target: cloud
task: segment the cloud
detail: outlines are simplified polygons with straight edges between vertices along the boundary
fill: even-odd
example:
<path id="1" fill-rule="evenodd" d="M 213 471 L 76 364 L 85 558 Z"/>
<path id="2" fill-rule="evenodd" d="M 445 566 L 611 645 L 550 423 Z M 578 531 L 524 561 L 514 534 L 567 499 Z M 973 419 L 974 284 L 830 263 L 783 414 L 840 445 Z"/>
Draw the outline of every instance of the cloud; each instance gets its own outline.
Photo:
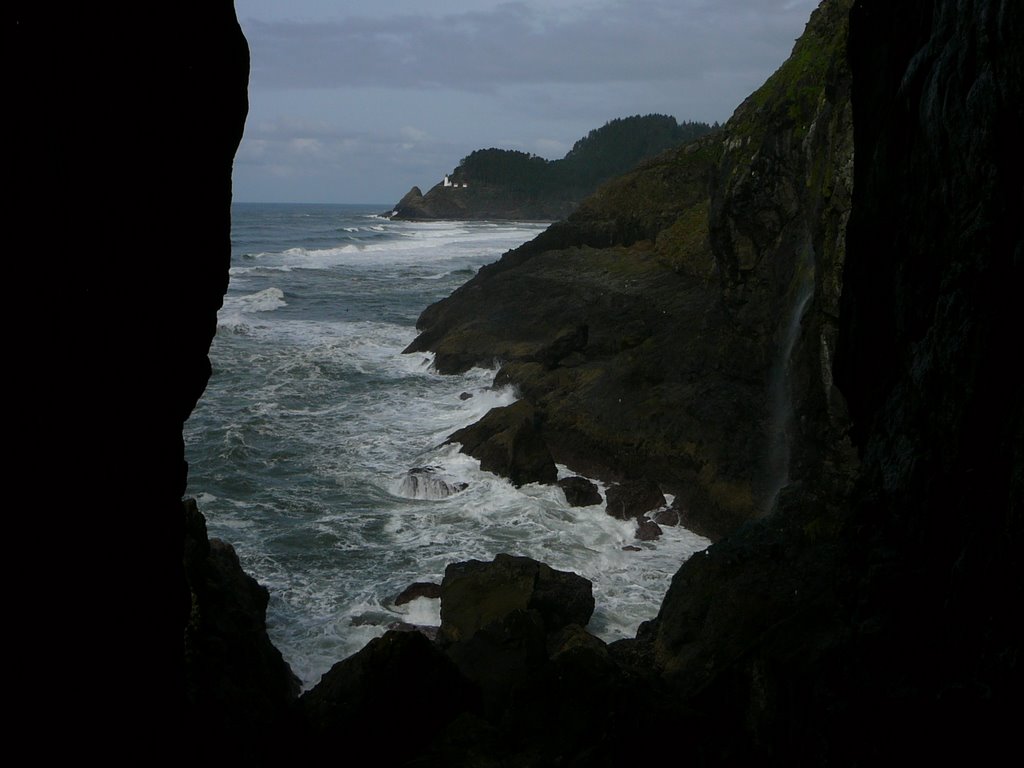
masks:
<path id="1" fill-rule="evenodd" d="M 521 149 L 552 159 L 561 158 L 576 140 L 613 118 L 656 112 L 687 120 L 722 121 L 785 60 L 816 2 L 812 0 L 531 0 L 488 4 L 488 0 L 437 0 L 430 4 L 409 0 L 381 5 L 377 0 L 353 0 L 344 4 L 322 0 L 303 0 L 297 4 L 268 4 L 261 21 L 239 14 L 252 54 L 249 119 L 235 165 L 235 188 L 240 199 L 350 202 L 398 200 L 413 184 L 428 188 L 474 149 L 491 146 Z M 305 22 L 286 19 L 291 12 L 307 15 Z"/>
<path id="2" fill-rule="evenodd" d="M 253 51 L 253 86 L 269 88 L 332 88 L 361 86 L 487 90 L 510 85 L 666 81 L 705 72 L 746 70 L 780 63 L 789 49 L 779 52 L 779 29 L 792 29 L 805 20 L 814 3 L 777 0 L 674 1 L 652 0 L 613 0 L 583 11 L 583 6 L 563 4 L 547 8 L 520 2 L 504 3 L 488 10 L 432 15 L 421 13 L 384 17 L 358 16 L 319 22 L 277 21 L 249 21 L 245 29 Z"/>

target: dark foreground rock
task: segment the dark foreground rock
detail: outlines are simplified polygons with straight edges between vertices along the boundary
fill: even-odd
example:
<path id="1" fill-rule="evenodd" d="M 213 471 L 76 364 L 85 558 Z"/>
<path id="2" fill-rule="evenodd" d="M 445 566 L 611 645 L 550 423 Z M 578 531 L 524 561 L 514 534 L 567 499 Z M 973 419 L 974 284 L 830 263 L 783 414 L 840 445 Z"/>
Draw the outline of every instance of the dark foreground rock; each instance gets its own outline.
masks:
<path id="1" fill-rule="evenodd" d="M 630 663 L 615 662 L 605 643 L 584 630 L 593 609 L 590 582 L 574 574 L 557 571 L 529 558 L 500 555 L 490 562 L 470 561 L 448 566 L 442 596 L 443 627 L 438 643 L 432 644 L 421 636 L 390 632 L 332 669 L 313 690 L 303 695 L 284 728 L 290 760 L 317 761 L 327 759 L 355 740 L 370 739 L 380 748 L 383 764 L 429 766 L 554 765 L 561 754 L 573 755 L 577 764 L 626 764 L 626 760 L 654 756 L 652 745 L 619 738 L 620 729 L 639 733 L 646 718 L 666 710 L 654 687 L 644 680 L 640 653 L 616 653 Z"/>
<path id="2" fill-rule="evenodd" d="M 267 635 L 265 619 L 269 593 L 243 570 L 233 548 L 223 541 L 207 538 L 205 519 L 191 498 L 183 503 L 185 539 L 184 567 L 191 598 L 191 613 L 185 628 L 184 671 L 189 733 L 199 743 L 235 743 L 238 755 L 253 759 L 259 752 L 257 745 L 262 733 L 277 724 L 298 695 L 300 684 Z"/>
<path id="3" fill-rule="evenodd" d="M 669 722 L 675 743 L 698 765 L 993 764 L 1016 752 L 1021 637 L 1024 405 L 1016 375 L 1024 219 L 1020 215 L 1024 10 L 1000 0 L 858 0 L 850 17 L 849 58 L 843 33 L 848 4 L 823 3 L 791 61 L 735 114 L 735 130 L 606 188 L 582 217 L 510 257 L 491 276 L 537 259 L 522 296 L 559 295 L 558 307 L 581 308 L 566 297 L 587 297 L 607 312 L 590 323 L 586 346 L 549 369 L 535 356 L 588 318 L 562 315 L 546 329 L 496 341 L 520 357 L 505 367 L 543 411 L 543 438 L 556 452 L 642 476 L 646 467 L 698 489 L 684 502 L 733 511 L 749 520 L 679 570 L 656 619 L 641 626 L 636 638 L 606 646 L 569 624 L 552 635 L 539 610 L 514 607 L 448 650 L 481 640 L 457 662 L 419 633 L 394 633 L 307 694 L 283 724 L 239 741 L 259 721 L 264 699 L 288 693 L 274 682 L 253 694 L 255 705 L 202 718 L 204 703 L 170 719 L 174 737 L 146 741 L 162 754 L 188 746 L 190 762 L 337 762 L 354 744 L 370 740 L 388 747 L 382 762 L 417 766 L 655 765 L 665 739 L 634 738 Z M 131 724 L 147 727 L 161 707 L 141 704 L 183 701 L 151 659 L 153 648 L 180 646 L 184 628 L 254 623 L 232 615 L 234 597 L 220 608 L 185 572 L 236 572 L 226 547 L 191 545 L 183 564 L 180 498 L 184 490 L 181 427 L 210 370 L 205 356 L 229 268 L 228 205 L 231 158 L 243 115 L 236 70 L 208 66 L 238 48 L 238 24 L 221 4 L 213 13 L 189 7 L 169 21 L 190 45 L 151 49 L 182 57 L 170 108 L 185 149 L 173 154 L 158 182 L 188 180 L 190 214 L 155 248 L 175 300 L 158 304 L 160 319 L 177 318 L 160 366 L 140 381 L 129 375 L 134 392 L 172 392 L 144 441 L 124 441 L 119 452 L 94 451 L 103 423 L 79 415 L 60 434 L 80 440 L 77 492 L 116 467 L 119 475 L 144 477 L 147 489 L 98 526 L 92 514 L 75 530 L 103 587 L 178 574 L 173 596 L 138 604 L 94 633 L 102 684 L 45 686 L 37 711 L 52 712 L 54 697 L 83 693 L 99 716 L 70 732 L 62 721 L 53 726 L 75 746 L 107 757 L 127 730 L 95 691 L 107 691 L 126 639 L 147 653 Z M 107 170 L 135 193 L 153 187 L 116 170 L 144 157 L 102 109 L 87 139 L 68 145 L 61 118 L 88 107 L 74 89 L 86 80 L 109 83 L 84 56 L 84 73 L 68 66 L 67 49 L 50 41 L 15 49 L 29 57 L 38 48 L 80 79 L 52 78 L 49 90 L 27 101 L 45 143 L 22 129 L 17 146 L 49 148 L 76 170 L 69 197 L 84 202 L 82 212 L 69 211 L 76 229 L 109 234 L 113 256 L 98 282 L 81 271 L 80 315 L 66 333 L 75 370 L 111 371 L 110 392 L 83 405 L 82 414 L 110 413 L 126 389 L 123 353 L 104 355 L 138 318 L 116 285 L 136 270 L 140 238 L 121 248 L 84 186 Z M 795 416 L 787 482 L 777 490 L 749 474 L 749 458 L 771 444 L 768 385 L 776 353 L 796 328 L 783 390 L 790 390 Z M 477 345 L 445 307 L 429 312 L 423 344 Z M 851 493 L 839 435 L 848 413 L 861 468 Z M 149 524 L 153 542 L 175 541 L 174 552 L 154 559 L 133 526 Z M 53 177 L 18 173 L 32 200 L 46 199 Z M 241 606 L 262 601 L 245 579 L 229 578 Z M 113 546 L 113 528 L 131 521 L 133 548 Z M 252 647 L 248 630 L 219 650 L 230 666 L 235 646 Z M 76 626 L 96 627 L 94 589 Z M 813 293 L 798 315 L 801 277 L 812 277 Z M 570 384 L 597 405 L 573 404 L 562 397 Z M 761 450 L 734 424 L 759 424 Z M 617 410 L 621 382 L 632 382 L 637 395 Z M 225 701 L 237 701 L 231 683 L 205 690 Z M 106 105 L 147 102 L 104 91 Z M 150 632 L 155 609 L 175 630 Z M 717 388 L 701 386 L 700 372 L 718 370 Z M 852 138 L 844 90 L 853 83 Z M 852 190 L 854 211 L 847 225 L 842 206 Z M 810 266 L 777 254 L 813 254 Z M 681 348 L 662 345 L 667 336 L 690 339 Z"/>
<path id="4" fill-rule="evenodd" d="M 301 757 L 353 754 L 360 749 L 372 749 L 378 762 L 387 765 L 405 765 L 431 742 L 440 731 L 462 713 L 470 713 L 479 707 L 479 694 L 438 647 L 418 632 L 389 631 L 382 637 L 372 641 L 358 653 L 332 667 L 316 687 L 302 696 L 293 717 L 292 754 Z"/>
<path id="5" fill-rule="evenodd" d="M 541 634 L 557 631 L 570 624 L 586 625 L 595 607 L 591 582 L 575 574 L 556 570 L 529 558 L 500 554 L 491 562 L 471 561 L 449 565 L 442 583 L 441 638 L 451 642 L 468 639 L 478 630 L 503 619 L 514 611 L 535 611 L 541 623 Z"/>

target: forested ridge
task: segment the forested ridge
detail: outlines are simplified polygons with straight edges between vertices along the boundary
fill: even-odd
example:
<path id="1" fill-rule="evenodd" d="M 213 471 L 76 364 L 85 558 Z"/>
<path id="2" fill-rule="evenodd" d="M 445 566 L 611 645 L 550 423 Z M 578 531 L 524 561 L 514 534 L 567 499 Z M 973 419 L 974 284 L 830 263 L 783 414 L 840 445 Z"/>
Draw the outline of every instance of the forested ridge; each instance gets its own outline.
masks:
<path id="1" fill-rule="evenodd" d="M 399 218 L 563 218 L 603 183 L 632 169 L 641 162 L 704 135 L 718 126 L 700 122 L 679 122 L 671 115 L 649 114 L 614 119 L 580 139 L 561 160 L 549 160 L 538 155 L 516 150 L 493 148 L 479 149 L 464 157 L 447 178 L 449 186 L 441 182 L 424 194 L 414 187 L 394 208 Z"/>

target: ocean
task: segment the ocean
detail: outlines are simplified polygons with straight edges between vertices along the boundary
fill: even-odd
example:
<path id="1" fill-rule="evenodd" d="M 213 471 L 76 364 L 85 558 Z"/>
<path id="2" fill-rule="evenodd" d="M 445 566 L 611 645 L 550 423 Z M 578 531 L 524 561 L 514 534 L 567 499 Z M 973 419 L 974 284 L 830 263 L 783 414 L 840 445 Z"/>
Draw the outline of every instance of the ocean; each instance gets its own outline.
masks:
<path id="1" fill-rule="evenodd" d="M 634 523 L 612 519 L 600 506 L 570 508 L 558 487 L 531 485 L 520 488 L 480 470 L 477 461 L 442 443 L 455 430 L 516 399 L 514 390 L 492 388 L 493 370 L 475 369 L 456 377 L 436 374 L 430 354 L 401 354 L 416 335 L 415 321 L 422 310 L 469 280 L 480 267 L 539 234 L 547 224 L 515 222 L 398 222 L 380 216 L 386 205 L 234 204 L 230 283 L 211 350 L 213 377 L 185 429 L 186 457 L 190 465 L 188 494 L 197 499 L 211 535 L 233 543 L 246 570 L 270 590 L 268 633 L 307 689 L 328 669 L 397 622 L 438 625 L 439 601 L 422 598 L 396 608 L 392 599 L 414 581 L 440 581 L 447 563 L 470 559 L 489 560 L 501 552 L 533 557 L 558 569 L 574 571 L 593 581 L 597 606 L 588 629 L 606 641 L 633 636 L 639 623 L 655 616 L 673 574 L 685 559 L 710 543 L 681 527 L 665 527 L 661 539 L 642 543 L 634 539 Z"/>

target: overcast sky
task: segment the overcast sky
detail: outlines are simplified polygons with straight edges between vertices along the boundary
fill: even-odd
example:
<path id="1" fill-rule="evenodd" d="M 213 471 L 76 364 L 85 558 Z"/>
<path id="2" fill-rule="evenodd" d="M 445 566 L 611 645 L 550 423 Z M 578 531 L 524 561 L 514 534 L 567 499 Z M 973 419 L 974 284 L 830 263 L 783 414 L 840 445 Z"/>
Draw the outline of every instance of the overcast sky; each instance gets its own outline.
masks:
<path id="1" fill-rule="evenodd" d="M 492 147 L 516 149 L 552 159 L 563 157 L 577 139 L 614 118 L 649 113 L 673 114 L 678 120 L 725 121 L 742 99 L 755 89 L 786 59 L 818 0 L 340 0 L 235 0 L 236 10 L 251 49 L 250 112 L 234 169 L 234 196 L 237 201 L 290 202 L 395 203 L 415 184 L 427 191 L 474 149 Z"/>

